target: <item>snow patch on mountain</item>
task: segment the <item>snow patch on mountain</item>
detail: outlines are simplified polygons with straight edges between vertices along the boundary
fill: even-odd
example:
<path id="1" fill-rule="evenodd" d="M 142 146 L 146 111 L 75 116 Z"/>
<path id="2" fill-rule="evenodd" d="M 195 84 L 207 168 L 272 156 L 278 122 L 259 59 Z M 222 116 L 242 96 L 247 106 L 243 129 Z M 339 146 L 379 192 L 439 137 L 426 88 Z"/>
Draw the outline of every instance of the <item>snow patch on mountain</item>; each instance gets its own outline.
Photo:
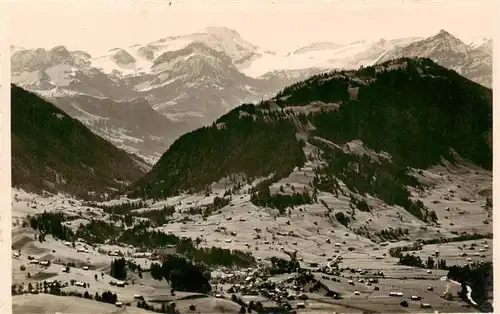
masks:
<path id="1" fill-rule="evenodd" d="M 97 57 L 91 59 L 92 66 L 102 71 L 107 74 L 113 74 L 122 76 L 133 75 L 137 75 L 141 73 L 141 72 L 148 73 L 152 62 L 136 54 L 136 57 L 133 56 L 134 52 L 129 49 L 120 49 L 118 52 L 112 51 L 102 56 Z"/>
<path id="2" fill-rule="evenodd" d="M 65 63 L 61 63 L 46 69 L 45 72 L 50 78 L 50 83 L 57 86 L 68 86 L 70 83 L 74 75 L 74 68 L 69 64 Z"/>
<path id="3" fill-rule="evenodd" d="M 91 60 L 93 66 L 100 69 L 106 73 L 112 73 L 115 71 L 123 76 L 154 73 L 153 66 L 159 62 L 155 61 L 166 53 L 182 50 L 195 43 L 199 43 L 220 53 L 223 53 L 230 57 L 234 64 L 240 66 L 262 53 L 259 48 L 244 40 L 236 31 L 222 27 L 208 27 L 198 32 L 180 36 L 173 36 L 165 38 L 142 45 L 136 44 L 132 46 L 120 49 L 114 49 L 96 57 Z M 171 60 L 171 63 L 175 63 L 181 60 Z"/>
<path id="4" fill-rule="evenodd" d="M 81 95 L 81 93 L 66 89 L 57 87 L 52 88 L 54 89 L 46 90 L 37 90 L 36 93 L 40 96 L 48 100 L 55 98 L 62 97 L 66 97 L 78 95 Z"/>
<path id="5" fill-rule="evenodd" d="M 342 46 L 342 44 L 340 44 L 329 42 L 317 42 L 300 48 L 293 52 L 293 54 L 299 54 L 304 53 L 321 50 L 331 50 L 336 49 Z"/>
<path id="6" fill-rule="evenodd" d="M 363 65 L 371 65 L 377 61 L 379 57 L 388 51 L 395 48 L 410 43 L 420 38 L 402 38 L 404 39 L 368 41 L 358 41 L 347 44 L 321 43 L 317 43 L 306 46 L 286 55 L 273 55 L 267 54 L 256 60 L 248 67 L 241 71 L 250 77 L 260 77 L 266 73 L 281 70 L 295 70 L 312 68 L 329 69 L 353 69 Z"/>

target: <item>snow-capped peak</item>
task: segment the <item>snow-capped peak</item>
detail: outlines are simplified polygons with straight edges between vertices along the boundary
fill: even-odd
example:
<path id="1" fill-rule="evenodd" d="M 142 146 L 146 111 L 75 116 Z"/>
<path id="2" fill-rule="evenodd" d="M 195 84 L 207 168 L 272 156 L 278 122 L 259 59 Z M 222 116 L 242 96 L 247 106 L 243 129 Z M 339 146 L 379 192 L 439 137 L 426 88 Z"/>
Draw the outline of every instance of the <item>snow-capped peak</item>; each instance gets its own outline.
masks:
<path id="1" fill-rule="evenodd" d="M 332 49 L 336 49 L 342 46 L 343 45 L 331 42 L 316 42 L 300 48 L 294 51 L 293 54 L 298 54 L 305 53 L 313 51 L 325 50 Z"/>
<path id="2" fill-rule="evenodd" d="M 206 33 L 223 37 L 241 38 L 241 37 L 238 32 L 232 29 L 226 27 L 212 26 L 208 26 L 210 27 L 206 27 L 200 31 L 198 32 L 201 33 Z"/>
<path id="3" fill-rule="evenodd" d="M 267 52 L 261 52 L 261 49 L 245 40 L 234 30 L 224 27 L 215 27 L 211 26 L 194 33 L 178 36 L 173 36 L 161 39 L 145 44 L 136 44 L 123 49 L 117 48 L 111 50 L 93 59 L 93 64 L 106 73 L 110 73 L 114 70 L 118 70 L 123 75 L 142 73 L 151 73 L 151 68 L 155 63 L 159 63 L 154 60 L 163 56 L 168 52 L 174 52 L 182 50 L 194 43 L 201 44 L 215 51 L 229 56 L 231 62 L 239 67 L 243 67 L 254 59 Z"/>
<path id="4" fill-rule="evenodd" d="M 469 55 L 471 48 L 459 39 L 448 32 L 444 30 L 440 30 L 436 35 L 429 37 L 419 41 L 416 41 L 409 45 L 403 48 L 406 52 L 414 51 L 415 53 L 411 55 L 428 56 L 432 52 L 441 51 L 452 52 L 464 55 Z"/>
<path id="5" fill-rule="evenodd" d="M 52 53 L 61 54 L 69 55 L 69 52 L 66 47 L 62 45 L 60 45 L 53 47 L 51 50 Z"/>
<path id="6" fill-rule="evenodd" d="M 443 29 L 440 29 L 440 30 L 437 34 L 436 36 L 441 36 L 446 37 L 448 36 L 455 37 L 452 35 L 447 31 Z"/>
<path id="7" fill-rule="evenodd" d="M 56 64 L 64 62 L 73 63 L 73 59 L 71 54 L 67 49 L 66 47 L 62 46 L 56 46 L 51 49 L 49 53 L 51 57 L 54 64 Z"/>
<path id="8" fill-rule="evenodd" d="M 234 30 L 224 27 L 215 27 L 207 27 L 197 33 L 185 36 L 193 41 L 202 43 L 219 52 L 222 52 L 230 56 L 234 63 L 239 65 L 247 61 L 254 56 L 261 54 L 261 49 L 242 38 L 239 33 Z"/>

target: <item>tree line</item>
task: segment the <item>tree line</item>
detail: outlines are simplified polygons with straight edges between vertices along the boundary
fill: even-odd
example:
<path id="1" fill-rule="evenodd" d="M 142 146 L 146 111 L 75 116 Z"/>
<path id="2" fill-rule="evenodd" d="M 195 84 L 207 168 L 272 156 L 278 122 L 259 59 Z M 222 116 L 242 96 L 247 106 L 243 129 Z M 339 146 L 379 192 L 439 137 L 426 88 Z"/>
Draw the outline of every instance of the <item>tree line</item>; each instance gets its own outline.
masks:
<path id="1" fill-rule="evenodd" d="M 211 277 L 210 272 L 206 267 L 201 264 L 196 264 L 181 256 L 177 255 L 166 255 L 161 264 L 157 263 L 152 263 L 150 268 L 151 276 L 157 280 L 165 280 L 170 283 L 173 289 L 180 291 L 207 293 L 211 291 L 211 287 L 209 281 Z"/>
<path id="2" fill-rule="evenodd" d="M 398 205 L 404 208 L 418 219 L 429 222 L 437 222 L 437 217 L 435 212 L 428 210 L 420 200 L 413 201 L 407 187 L 408 185 L 419 189 L 420 185 L 415 178 L 407 174 L 408 169 L 404 167 L 385 160 L 375 161 L 368 155 L 359 156 L 355 154 L 348 154 L 337 148 L 318 140 L 310 139 L 311 144 L 315 145 L 318 149 L 316 153 L 320 155 L 322 159 L 326 161 L 326 165 L 315 169 L 315 177 L 313 181 L 314 186 L 319 189 L 326 189 L 325 191 L 338 195 L 340 190 L 340 186 L 337 179 L 341 180 L 345 184 L 347 188 L 362 195 L 369 194 L 377 197 L 389 205 Z M 368 205 L 363 203 L 359 204 L 359 200 L 354 199 L 356 207 L 366 211 L 370 210 Z"/>

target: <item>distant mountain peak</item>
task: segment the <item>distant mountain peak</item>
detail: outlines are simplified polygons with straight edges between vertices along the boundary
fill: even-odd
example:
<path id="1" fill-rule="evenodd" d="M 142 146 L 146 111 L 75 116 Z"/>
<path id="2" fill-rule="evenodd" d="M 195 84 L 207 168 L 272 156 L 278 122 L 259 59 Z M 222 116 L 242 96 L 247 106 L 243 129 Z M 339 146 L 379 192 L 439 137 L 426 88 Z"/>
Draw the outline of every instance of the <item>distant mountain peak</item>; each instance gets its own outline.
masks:
<path id="1" fill-rule="evenodd" d="M 206 27 L 202 30 L 199 32 L 204 32 L 216 35 L 230 35 L 240 37 L 240 35 L 236 30 L 228 28 L 229 27 L 215 26 L 209 26 L 207 27 Z"/>
<path id="2" fill-rule="evenodd" d="M 459 74 L 485 86 L 491 86 L 491 50 L 487 45 L 481 48 L 466 44 L 461 40 L 445 30 L 441 30 L 433 36 L 421 40 L 415 41 L 407 45 L 401 46 L 383 55 L 376 63 L 380 63 L 392 59 L 404 57 L 428 57 L 444 67 L 455 70 Z"/>
<path id="3" fill-rule="evenodd" d="M 436 35 L 427 39 L 422 42 L 425 44 L 429 44 L 439 49 L 453 51 L 463 54 L 467 54 L 470 52 L 470 48 L 463 42 L 459 39 L 448 32 L 444 30 L 440 30 Z"/>
<path id="4" fill-rule="evenodd" d="M 437 33 L 437 34 L 430 38 L 433 38 L 443 40 L 443 39 L 448 40 L 453 40 L 457 41 L 462 42 L 462 41 L 447 31 L 442 29 Z"/>
<path id="5" fill-rule="evenodd" d="M 53 52 L 68 52 L 68 51 L 66 47 L 62 45 L 59 45 L 54 47 L 50 50 Z"/>
<path id="6" fill-rule="evenodd" d="M 130 64 L 135 62 L 136 61 L 134 57 L 124 49 L 119 49 L 112 57 L 113 61 L 114 61 L 118 64 Z"/>
<path id="7" fill-rule="evenodd" d="M 72 63 L 73 59 L 70 52 L 65 46 L 60 45 L 53 48 L 49 52 L 52 58 L 54 63 L 63 62 L 68 62 Z"/>

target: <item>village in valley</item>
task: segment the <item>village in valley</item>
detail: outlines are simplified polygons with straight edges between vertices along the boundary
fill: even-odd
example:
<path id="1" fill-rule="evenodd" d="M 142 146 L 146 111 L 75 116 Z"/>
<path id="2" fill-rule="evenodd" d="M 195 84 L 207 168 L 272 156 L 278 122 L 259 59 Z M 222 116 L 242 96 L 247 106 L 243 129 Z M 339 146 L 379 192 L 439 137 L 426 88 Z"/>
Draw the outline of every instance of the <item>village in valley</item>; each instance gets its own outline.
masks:
<path id="1" fill-rule="evenodd" d="M 312 313 L 493 313 L 493 146 L 492 37 L 484 23 L 493 10 L 490 0 L 469 4 L 422 2 L 388 6 L 384 3 L 338 6 L 334 3 L 290 5 L 259 2 L 268 13 L 235 5 L 223 10 L 215 4 L 168 3 L 162 10 L 145 2 L 117 10 L 118 3 L 86 11 L 72 3 L 63 10 L 11 6 L 14 36 L 10 52 L 10 150 L 11 232 L 11 301 L 13 314 L 129 314 Z M 32 23 L 43 12 L 44 23 Z M 421 13 L 447 17 L 431 19 Z"/>
<path id="2" fill-rule="evenodd" d="M 428 227 L 384 204 L 370 203 L 380 207 L 375 216 L 355 209 L 356 221 L 347 227 L 329 218 L 329 207 L 348 206 L 349 197 L 331 198 L 327 193 L 319 194 L 317 204 L 297 206 L 285 214 L 255 206 L 246 192 L 252 187 L 227 179 L 213 185 L 210 192 L 178 196 L 158 202 L 124 199 L 100 203 L 85 202 L 61 196 L 41 197 L 14 189 L 13 204 L 13 292 L 16 313 L 24 313 L 53 304 L 56 308 L 69 300 L 82 312 L 116 313 L 118 307 L 130 313 L 143 313 L 154 311 L 161 313 L 263 313 L 290 312 L 335 313 L 418 312 L 474 312 L 471 287 L 464 292 L 460 283 L 461 267 L 471 264 L 486 265 L 492 262 L 492 228 L 483 221 L 491 221 L 491 204 L 488 198 L 467 199 L 462 191 L 471 185 L 488 184 L 489 177 L 479 169 L 453 169 L 452 165 L 448 170 L 440 168 L 423 174 L 436 182 L 438 188 L 428 195 L 421 195 L 424 202 L 434 204 L 440 221 L 452 216 L 454 226 L 437 225 Z M 312 163 L 275 184 L 299 190 L 312 174 Z M 381 228 L 376 237 L 368 236 L 364 227 L 368 222 Z M 399 229 L 385 228 L 395 220 L 404 222 Z M 47 294 L 62 296 L 49 302 L 40 296 Z M 192 266 L 189 261 L 200 262 L 205 266 Z"/>

